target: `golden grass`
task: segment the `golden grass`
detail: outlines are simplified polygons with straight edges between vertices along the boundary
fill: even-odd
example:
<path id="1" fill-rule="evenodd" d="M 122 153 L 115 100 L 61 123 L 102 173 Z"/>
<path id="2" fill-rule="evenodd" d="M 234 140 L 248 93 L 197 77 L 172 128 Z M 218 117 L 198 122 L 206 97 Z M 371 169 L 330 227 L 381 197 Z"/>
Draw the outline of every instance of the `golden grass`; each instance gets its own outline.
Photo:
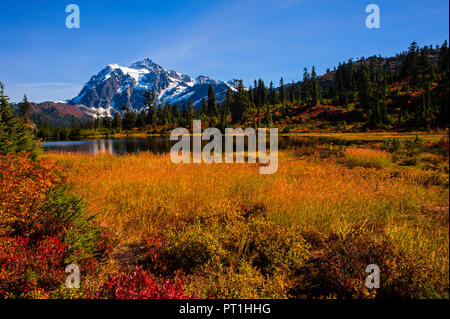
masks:
<path id="1" fill-rule="evenodd" d="M 417 136 L 427 142 L 436 142 L 440 140 L 444 137 L 448 136 L 448 132 L 446 131 L 441 133 L 433 134 L 422 132 L 370 132 L 366 133 L 362 132 L 354 133 L 288 133 L 290 134 L 279 133 L 280 136 L 303 137 L 325 137 L 334 138 L 342 140 L 355 141 L 353 140 L 368 141 L 379 141 L 389 139 L 412 139 Z"/>
<path id="2" fill-rule="evenodd" d="M 45 155 L 61 166 L 69 184 L 69 191 L 86 199 L 89 214 L 96 214 L 101 224 L 116 232 L 121 243 L 132 243 L 140 240 L 154 230 L 176 223 L 189 222 L 200 219 L 213 222 L 225 216 L 232 219 L 235 212 L 250 207 L 262 207 L 270 220 L 281 225 L 292 227 L 296 230 L 315 229 L 322 232 L 332 231 L 345 235 L 354 225 L 365 225 L 373 228 L 375 237 L 377 227 L 382 227 L 405 250 L 426 257 L 431 268 L 448 274 L 448 252 L 449 248 L 448 215 L 446 224 L 425 213 L 426 209 L 449 205 L 448 190 L 437 187 L 418 184 L 413 172 L 406 171 L 393 175 L 391 170 L 359 167 L 350 168 L 333 160 L 312 161 L 300 160 L 283 151 L 280 155 L 278 172 L 273 175 L 260 175 L 258 164 L 172 164 L 168 155 L 156 155 L 145 153 L 120 157 L 108 155 L 95 156 L 51 153 Z M 388 160 L 388 155 L 381 151 L 349 149 L 346 154 L 373 159 L 379 157 Z"/>
<path id="3" fill-rule="evenodd" d="M 372 149 L 364 148 L 350 147 L 345 150 L 344 155 L 346 163 L 352 166 L 357 166 L 379 168 L 387 167 L 392 164 L 391 157 L 390 153 L 383 151 Z"/>

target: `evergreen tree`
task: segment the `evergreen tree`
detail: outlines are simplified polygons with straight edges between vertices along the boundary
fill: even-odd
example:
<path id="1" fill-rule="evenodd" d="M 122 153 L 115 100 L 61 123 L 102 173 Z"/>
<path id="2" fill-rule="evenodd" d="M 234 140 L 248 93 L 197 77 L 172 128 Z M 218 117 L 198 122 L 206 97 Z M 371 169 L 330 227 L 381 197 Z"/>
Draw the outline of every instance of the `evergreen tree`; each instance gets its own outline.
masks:
<path id="1" fill-rule="evenodd" d="M 303 77 L 302 82 L 300 86 L 300 99 L 304 101 L 307 105 L 311 105 L 310 82 L 310 76 L 306 67 L 305 67 L 303 71 Z"/>
<path id="2" fill-rule="evenodd" d="M 273 82 L 270 82 L 268 96 L 269 102 L 272 106 L 273 105 L 277 104 L 277 99 L 276 90 L 274 89 Z"/>
<path id="3" fill-rule="evenodd" d="M 415 88 L 418 83 L 417 84 L 418 73 L 417 60 L 418 52 L 419 50 L 416 42 L 412 42 L 408 50 L 408 54 L 406 55 L 405 60 L 402 66 L 402 73 L 403 77 L 411 77 L 411 83 L 413 88 Z"/>
<path id="4" fill-rule="evenodd" d="M 295 104 L 297 100 L 296 93 L 296 86 L 294 81 L 292 81 L 291 86 L 289 88 L 289 98 L 291 105 L 293 105 Z"/>
<path id="5" fill-rule="evenodd" d="M 450 116 L 449 95 L 449 50 L 448 45 L 446 40 L 440 49 L 438 70 L 439 72 L 439 77 L 438 86 L 435 90 L 435 97 L 438 107 L 438 122 L 441 124 L 448 124 L 448 117 Z"/>
<path id="6" fill-rule="evenodd" d="M 24 97 L 19 109 L 20 111 L 20 117 L 28 119 L 29 117 L 29 113 L 31 106 L 31 105 L 28 100 L 26 95 L 24 95 Z"/>
<path id="7" fill-rule="evenodd" d="M 166 102 L 164 106 L 163 115 L 164 119 L 164 123 L 166 126 L 170 123 L 173 122 L 172 108 L 170 104 L 171 103 Z"/>
<path id="8" fill-rule="evenodd" d="M 38 143 L 35 138 L 32 129 L 25 125 L 21 124 L 19 118 L 13 114 L 13 111 L 9 104 L 9 97 L 6 96 L 4 90 L 4 86 L 2 82 L 0 82 L 0 155 L 19 153 L 24 152 L 28 153 L 31 158 L 35 159 L 37 156 Z"/>
<path id="9" fill-rule="evenodd" d="M 154 92 L 151 90 L 144 92 L 144 106 L 148 108 L 146 123 L 154 127 L 156 126 L 158 118 L 158 112 L 155 103 Z"/>
<path id="10" fill-rule="evenodd" d="M 129 130 L 134 129 L 132 128 L 136 127 L 137 117 L 136 113 L 133 110 L 129 109 L 128 109 L 125 114 L 123 121 L 123 125 L 124 129 Z"/>
<path id="11" fill-rule="evenodd" d="M 286 94 L 284 85 L 284 81 L 282 77 L 280 80 L 280 87 L 279 91 L 280 95 L 280 103 L 282 104 L 283 110 L 285 106 Z"/>
<path id="12" fill-rule="evenodd" d="M 257 83 L 257 86 L 255 90 L 256 91 L 255 102 L 257 109 L 259 115 L 260 112 L 262 107 L 266 105 L 267 101 L 267 91 L 264 83 L 262 79 L 259 79 Z M 273 90 L 273 85 L 272 88 Z"/>
<path id="13" fill-rule="evenodd" d="M 192 127 L 194 118 L 194 113 L 193 102 L 192 98 L 189 98 L 187 110 L 186 115 L 186 120 L 189 127 Z"/>
<path id="14" fill-rule="evenodd" d="M 75 137 L 79 136 L 80 132 L 80 127 L 78 122 L 74 115 L 73 117 L 72 115 L 71 123 L 72 121 L 71 128 L 71 137 Z"/>
<path id="15" fill-rule="evenodd" d="M 269 128 L 273 125 L 273 122 L 272 117 L 269 106 L 267 104 L 264 117 L 266 126 Z"/>
<path id="16" fill-rule="evenodd" d="M 358 92 L 360 107 L 361 107 L 366 111 L 370 109 L 371 107 L 370 103 L 371 101 L 371 86 L 369 74 L 368 69 L 366 64 L 364 64 L 359 68 L 358 77 L 358 81 L 357 85 L 358 87 Z"/>
<path id="17" fill-rule="evenodd" d="M 207 116 L 209 112 L 208 111 L 208 107 L 207 102 L 205 98 L 202 98 L 202 105 L 199 110 L 201 114 L 206 114 Z"/>
<path id="18" fill-rule="evenodd" d="M 121 120 L 119 112 L 115 112 L 114 114 L 113 123 L 113 128 L 120 130 L 121 130 L 122 126 Z"/>
<path id="19" fill-rule="evenodd" d="M 227 111 L 225 105 L 222 105 L 221 112 L 220 123 L 220 127 L 223 132 L 224 132 L 224 129 L 228 127 L 227 115 Z"/>
<path id="20" fill-rule="evenodd" d="M 146 114 L 145 110 L 141 110 L 138 117 L 137 116 L 137 121 L 136 123 L 137 127 L 142 128 L 144 128 L 146 123 L 147 114 Z"/>
<path id="21" fill-rule="evenodd" d="M 163 124 L 163 106 L 160 104 L 159 103 L 156 107 L 157 111 L 157 119 L 156 123 L 159 124 Z"/>
<path id="22" fill-rule="evenodd" d="M 180 124 L 181 117 L 181 113 L 178 106 L 178 103 L 175 103 L 172 107 L 172 114 L 174 121 L 177 126 Z"/>
<path id="23" fill-rule="evenodd" d="M 112 120 L 111 116 L 108 115 L 106 116 L 102 119 L 102 127 L 106 128 L 107 129 L 111 129 L 112 127 Z"/>
<path id="24" fill-rule="evenodd" d="M 249 104 L 248 96 L 244 86 L 242 80 L 239 80 L 238 83 L 237 87 L 237 91 L 234 96 L 233 98 L 233 102 L 231 106 L 231 111 L 232 119 L 233 123 L 236 123 L 245 122 L 247 115 Z"/>
<path id="25" fill-rule="evenodd" d="M 311 90 L 311 106 L 315 106 L 319 104 L 321 100 L 321 89 L 318 80 L 317 75 L 315 71 L 315 67 L 313 65 L 311 75 L 311 82 L 310 86 Z"/>
<path id="26" fill-rule="evenodd" d="M 218 114 L 217 107 L 216 96 L 212 84 L 210 84 L 208 91 L 208 115 L 211 116 L 215 116 Z"/>
<path id="27" fill-rule="evenodd" d="M 234 94 L 233 90 L 229 87 L 228 87 L 226 96 L 224 105 L 225 107 L 224 111 L 225 111 L 228 116 L 230 114 L 233 101 Z"/>

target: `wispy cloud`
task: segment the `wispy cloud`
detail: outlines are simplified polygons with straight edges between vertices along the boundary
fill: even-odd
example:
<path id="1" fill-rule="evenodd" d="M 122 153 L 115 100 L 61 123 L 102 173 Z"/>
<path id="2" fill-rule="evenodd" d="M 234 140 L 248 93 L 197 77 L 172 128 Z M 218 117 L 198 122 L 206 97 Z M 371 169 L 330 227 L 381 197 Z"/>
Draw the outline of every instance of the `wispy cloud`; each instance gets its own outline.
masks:
<path id="1" fill-rule="evenodd" d="M 279 9 L 282 10 L 284 10 L 294 6 L 300 3 L 302 1 L 300 0 L 286 0 L 282 2 L 281 3 Z"/>

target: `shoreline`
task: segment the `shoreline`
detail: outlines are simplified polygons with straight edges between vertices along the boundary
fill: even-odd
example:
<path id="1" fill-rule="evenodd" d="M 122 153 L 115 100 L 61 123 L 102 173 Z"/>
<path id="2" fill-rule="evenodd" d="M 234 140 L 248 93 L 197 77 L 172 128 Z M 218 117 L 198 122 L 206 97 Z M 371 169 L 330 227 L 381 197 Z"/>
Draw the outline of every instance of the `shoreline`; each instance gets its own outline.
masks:
<path id="1" fill-rule="evenodd" d="M 416 136 L 424 137 L 428 139 L 441 138 L 447 136 L 449 134 L 447 129 L 437 132 L 415 131 L 404 132 L 392 131 L 358 132 L 305 132 L 279 133 L 278 136 L 287 137 L 300 137 L 335 138 L 347 140 L 363 140 L 372 141 L 378 139 L 405 138 L 413 138 Z M 137 139 L 153 137 L 159 137 L 166 138 L 170 137 L 170 134 L 164 133 L 148 133 L 139 132 L 135 133 L 124 133 L 106 134 L 84 135 L 76 138 L 60 139 L 55 139 L 41 140 L 42 143 L 49 142 L 78 141 L 100 140 L 101 139 L 110 140 L 126 138 L 127 139 Z M 192 136 L 195 135 L 191 133 L 188 135 Z"/>

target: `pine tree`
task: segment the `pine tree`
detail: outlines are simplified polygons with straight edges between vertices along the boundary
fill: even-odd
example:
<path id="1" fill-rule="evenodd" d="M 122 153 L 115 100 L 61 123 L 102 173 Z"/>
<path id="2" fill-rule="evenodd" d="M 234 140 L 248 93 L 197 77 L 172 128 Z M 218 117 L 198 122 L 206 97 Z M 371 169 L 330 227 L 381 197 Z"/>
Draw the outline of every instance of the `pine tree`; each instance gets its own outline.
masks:
<path id="1" fill-rule="evenodd" d="M 448 124 L 448 117 L 450 116 L 449 95 L 449 50 L 448 45 L 446 40 L 440 49 L 439 62 L 438 71 L 439 69 L 439 77 L 438 86 L 435 91 L 437 107 L 438 107 L 438 122 L 442 124 Z"/>
<path id="2" fill-rule="evenodd" d="M 416 41 L 412 42 L 408 50 L 408 53 L 402 66 L 402 76 L 405 77 L 411 77 L 411 83 L 413 88 L 417 87 L 418 77 L 418 71 L 417 60 L 418 52 L 419 50 Z"/>
<path id="3" fill-rule="evenodd" d="M 121 120 L 119 112 L 115 112 L 114 114 L 113 123 L 113 128 L 120 130 L 121 130 L 122 126 Z"/>
<path id="4" fill-rule="evenodd" d="M 218 114 L 217 107 L 216 96 L 212 84 L 210 84 L 208 91 L 208 115 L 211 116 L 215 116 Z"/>
<path id="5" fill-rule="evenodd" d="M 72 116 L 71 121 L 72 122 L 71 127 L 71 137 L 75 137 L 79 136 L 80 130 L 79 124 L 75 116 Z"/>
<path id="6" fill-rule="evenodd" d="M 277 104 L 277 99 L 276 90 L 274 88 L 273 83 L 271 80 L 269 87 L 268 97 L 269 101 L 270 104 L 273 105 Z"/>
<path id="7" fill-rule="evenodd" d="M 280 102 L 282 105 L 284 111 L 285 106 L 286 94 L 284 85 L 284 81 L 282 77 L 280 80 L 280 90 L 279 88 L 280 96 Z"/>
<path id="8" fill-rule="evenodd" d="M 293 105 L 295 104 L 297 100 L 296 93 L 296 86 L 294 81 L 293 80 L 289 89 L 289 98 L 291 105 Z"/>
<path id="9" fill-rule="evenodd" d="M 264 83 L 262 79 L 259 79 L 257 83 L 255 101 L 257 102 L 255 103 L 257 108 L 258 114 L 260 113 L 262 107 L 266 105 L 267 101 L 267 91 Z"/>
<path id="10" fill-rule="evenodd" d="M 358 92 L 360 107 L 362 107 L 366 111 L 370 109 L 371 95 L 371 86 L 369 74 L 366 63 L 365 65 L 364 63 L 359 69 L 358 76 L 358 82 L 357 84 L 358 88 Z"/>
<path id="11" fill-rule="evenodd" d="M 151 90 L 144 92 L 144 106 L 148 108 L 146 123 L 154 127 L 156 126 L 158 118 L 158 113 L 154 100 L 154 94 L 152 90 Z"/>
<path id="12" fill-rule="evenodd" d="M 134 129 L 132 128 L 136 127 L 137 116 L 135 112 L 133 110 L 129 109 L 125 114 L 123 121 L 123 125 L 124 129 L 129 130 Z"/>
<path id="13" fill-rule="evenodd" d="M 254 109 L 255 108 L 254 99 L 254 95 L 255 89 L 254 89 L 250 86 L 247 91 L 248 95 L 249 104 L 250 108 Z"/>
<path id="14" fill-rule="evenodd" d="M 181 117 L 181 113 L 178 106 L 178 103 L 175 103 L 172 107 L 172 114 L 174 121 L 177 126 L 180 124 Z"/>
<path id="15" fill-rule="evenodd" d="M 231 108 L 232 119 L 233 123 L 245 122 L 247 115 L 249 104 L 248 96 L 242 81 L 243 80 L 239 80 L 238 83 L 237 87 L 237 91 L 235 94 Z"/>
<path id="16" fill-rule="evenodd" d="M 189 98 L 187 111 L 186 114 L 186 120 L 189 127 L 192 127 L 194 118 L 194 113 L 193 102 L 192 98 Z"/>
<path id="17" fill-rule="evenodd" d="M 319 104 L 321 100 L 321 89 L 318 80 L 317 75 L 315 71 L 315 67 L 313 65 L 311 75 L 311 86 L 310 84 L 311 90 L 311 106 L 315 106 Z"/>
<path id="18" fill-rule="evenodd" d="M 13 111 L 9 104 L 9 97 L 6 96 L 4 90 L 4 86 L 2 82 L 0 82 L 0 155 L 19 153 L 23 152 L 28 153 L 31 158 L 35 159 L 37 156 L 38 143 L 35 138 L 31 128 L 20 123 L 19 118 L 13 114 Z"/>
<path id="19" fill-rule="evenodd" d="M 159 103 L 156 107 L 157 111 L 157 119 L 156 123 L 159 124 L 163 124 L 163 106 L 160 104 Z"/>
<path id="20" fill-rule="evenodd" d="M 224 131 L 224 129 L 228 127 L 227 115 L 227 111 L 225 105 L 226 104 L 223 104 L 221 110 L 220 127 L 223 133 Z"/>
<path id="21" fill-rule="evenodd" d="M 310 105 L 311 104 L 310 99 L 311 99 L 309 86 L 310 86 L 310 76 L 306 67 L 305 67 L 303 71 L 303 77 L 301 85 L 301 90 L 300 88 L 301 94 L 301 99 L 308 105 Z M 337 82 L 338 80 L 338 75 L 340 74 L 337 74 Z"/>
<path id="22" fill-rule="evenodd" d="M 209 111 L 208 113 L 208 107 L 207 102 L 205 98 L 202 98 L 202 105 L 199 110 L 199 111 L 201 115 L 203 114 L 208 115 Z"/>
<path id="23" fill-rule="evenodd" d="M 270 110 L 269 106 L 267 104 L 264 117 L 265 121 L 265 123 L 268 128 L 272 126 L 273 124 L 272 116 Z"/>
<path id="24" fill-rule="evenodd" d="M 146 123 L 145 124 L 147 115 L 145 111 L 146 110 L 141 110 L 138 117 L 137 116 L 137 121 L 136 125 L 140 128 L 144 128 Z"/>
<path id="25" fill-rule="evenodd" d="M 171 103 L 166 102 L 164 106 L 163 117 L 164 115 L 164 123 L 166 126 L 173 121 L 172 108 L 170 104 Z"/>
<path id="26" fill-rule="evenodd" d="M 25 94 L 22 102 L 20 105 L 20 117 L 28 119 L 29 117 L 29 113 L 31 106 L 31 105 L 28 100 L 26 95 Z"/>

